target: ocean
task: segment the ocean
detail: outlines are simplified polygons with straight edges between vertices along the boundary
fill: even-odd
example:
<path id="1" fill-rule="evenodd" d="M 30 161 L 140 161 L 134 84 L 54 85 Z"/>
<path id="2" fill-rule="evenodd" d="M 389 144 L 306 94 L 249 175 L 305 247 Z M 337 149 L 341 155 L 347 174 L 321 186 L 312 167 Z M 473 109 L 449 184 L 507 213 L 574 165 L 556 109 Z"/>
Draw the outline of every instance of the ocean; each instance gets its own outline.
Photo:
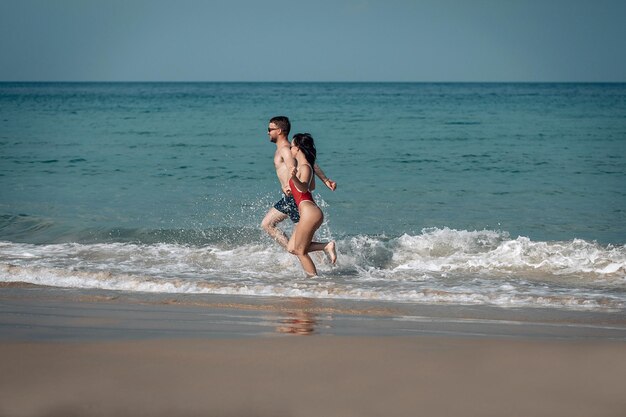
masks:
<path id="1" fill-rule="evenodd" d="M 406 303 L 621 311 L 626 309 L 626 84 L 442 83 L 0 83 L 0 282 L 20 282 L 53 287 L 114 290 L 126 293 L 219 294 L 387 301 Z M 315 196 L 326 217 L 317 239 L 337 241 L 339 257 L 336 267 L 316 256 L 320 277 L 306 279 L 296 258 L 280 249 L 259 227 L 264 214 L 281 196 L 272 161 L 275 146 L 267 139 L 267 120 L 276 115 L 290 116 L 293 133 L 310 132 L 316 140 L 319 166 L 339 185 L 333 193 L 319 182 Z M 289 220 L 282 227 L 290 233 Z"/>

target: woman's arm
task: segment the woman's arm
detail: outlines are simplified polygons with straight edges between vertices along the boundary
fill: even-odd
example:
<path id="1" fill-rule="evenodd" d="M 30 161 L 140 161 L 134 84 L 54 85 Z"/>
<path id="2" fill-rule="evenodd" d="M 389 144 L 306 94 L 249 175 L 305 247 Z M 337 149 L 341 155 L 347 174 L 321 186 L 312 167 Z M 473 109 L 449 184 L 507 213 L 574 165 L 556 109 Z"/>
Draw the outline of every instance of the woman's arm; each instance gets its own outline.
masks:
<path id="1" fill-rule="evenodd" d="M 310 169 L 308 165 L 304 165 L 299 168 L 294 167 L 291 171 L 291 179 L 293 180 L 294 184 L 299 191 L 303 193 L 309 191 L 309 185 L 311 177 L 313 174 Z"/>
<path id="2" fill-rule="evenodd" d="M 336 189 L 337 185 L 335 181 L 333 181 L 327 177 L 321 168 L 316 162 L 314 165 L 314 169 L 315 173 L 323 182 L 327 187 L 333 191 Z"/>

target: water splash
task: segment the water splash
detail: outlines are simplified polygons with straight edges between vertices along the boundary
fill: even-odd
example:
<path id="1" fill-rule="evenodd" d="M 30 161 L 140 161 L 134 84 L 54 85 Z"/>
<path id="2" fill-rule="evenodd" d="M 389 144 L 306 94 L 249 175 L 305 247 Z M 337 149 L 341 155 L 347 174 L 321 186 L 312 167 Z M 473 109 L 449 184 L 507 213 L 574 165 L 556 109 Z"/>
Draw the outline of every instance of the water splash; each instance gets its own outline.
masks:
<path id="1" fill-rule="evenodd" d="M 9 282 L 21 281 L 41 285 L 83 288 L 98 288 L 131 291 L 231 294 L 361 299 L 427 303 L 486 304 L 511 307 L 522 306 L 545 306 L 594 309 L 621 309 L 626 305 L 626 246 L 606 246 L 581 240 L 558 242 L 534 242 L 525 237 L 510 238 L 508 233 L 500 231 L 469 231 L 444 228 L 424 230 L 421 234 L 394 237 L 354 235 L 338 241 L 339 260 L 337 266 L 331 266 L 323 256 L 314 256 L 321 278 L 306 280 L 296 259 L 262 234 L 248 240 L 222 236 L 220 241 L 205 245 L 170 243 L 134 243 L 120 242 L 87 244 L 71 243 L 41 245 L 0 242 L 0 281 Z"/>

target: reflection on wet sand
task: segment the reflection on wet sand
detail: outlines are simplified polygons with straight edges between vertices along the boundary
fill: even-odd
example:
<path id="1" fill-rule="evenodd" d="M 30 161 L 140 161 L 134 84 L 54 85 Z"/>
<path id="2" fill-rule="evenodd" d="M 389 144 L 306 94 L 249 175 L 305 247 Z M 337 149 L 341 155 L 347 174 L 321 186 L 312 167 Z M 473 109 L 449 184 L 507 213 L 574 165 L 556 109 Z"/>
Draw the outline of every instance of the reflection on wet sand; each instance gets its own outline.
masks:
<path id="1" fill-rule="evenodd" d="M 285 313 L 287 317 L 280 320 L 280 326 L 276 327 L 276 331 L 280 333 L 285 333 L 299 335 L 312 335 L 317 324 L 316 315 L 310 311 L 315 304 L 312 299 L 301 298 L 293 299 L 289 309 Z"/>

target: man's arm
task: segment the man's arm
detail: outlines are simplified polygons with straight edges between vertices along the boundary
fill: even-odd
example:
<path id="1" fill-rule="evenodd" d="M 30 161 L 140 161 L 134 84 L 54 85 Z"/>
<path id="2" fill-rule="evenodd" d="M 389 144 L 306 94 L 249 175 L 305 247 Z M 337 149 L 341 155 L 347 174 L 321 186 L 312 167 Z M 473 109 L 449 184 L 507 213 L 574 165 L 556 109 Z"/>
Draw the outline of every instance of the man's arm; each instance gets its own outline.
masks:
<path id="1" fill-rule="evenodd" d="M 287 176 L 285 180 L 286 182 L 289 177 L 291 172 L 296 168 L 296 162 L 291 153 L 289 146 L 284 146 L 279 149 L 279 153 L 282 158 L 284 163 L 286 167 Z M 284 183 L 286 184 L 281 184 L 283 191 L 286 195 L 290 195 L 291 191 L 288 182 Z M 283 181 L 281 177 L 281 182 Z"/>
<path id="2" fill-rule="evenodd" d="M 289 146 L 282 146 L 279 151 L 282 158 L 287 168 L 287 172 L 291 172 L 294 167 L 296 167 L 296 162 L 291 153 Z"/>
<path id="3" fill-rule="evenodd" d="M 333 191 L 336 189 L 337 185 L 335 181 L 333 181 L 327 177 L 323 171 L 316 162 L 313 167 L 315 173 L 323 182 L 327 187 Z"/>

